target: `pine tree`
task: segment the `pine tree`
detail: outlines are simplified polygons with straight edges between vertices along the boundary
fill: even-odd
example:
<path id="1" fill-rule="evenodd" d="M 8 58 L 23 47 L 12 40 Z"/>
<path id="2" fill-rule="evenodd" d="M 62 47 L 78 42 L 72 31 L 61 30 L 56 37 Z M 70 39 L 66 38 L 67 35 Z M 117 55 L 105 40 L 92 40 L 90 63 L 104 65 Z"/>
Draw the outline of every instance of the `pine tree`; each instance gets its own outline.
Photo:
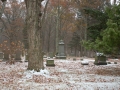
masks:
<path id="1" fill-rule="evenodd" d="M 108 18 L 107 17 L 107 22 L 105 22 L 106 26 L 106 28 L 102 30 L 101 28 L 100 30 L 102 31 L 98 32 L 100 33 L 99 36 L 94 37 L 96 38 L 94 42 L 91 42 L 89 39 L 86 43 L 86 41 L 84 42 L 84 46 L 88 48 L 89 49 L 93 49 L 97 51 L 109 54 L 118 54 L 120 51 L 120 38 L 119 40 L 120 36 L 120 8 L 119 10 L 120 6 L 120 5 L 115 5 L 110 8 L 106 8 L 106 9 L 105 11 Z M 104 18 L 107 16 L 103 17 L 105 16 L 102 17 Z M 101 20 L 103 23 L 102 19 Z"/>
<path id="2" fill-rule="evenodd" d="M 118 29 L 117 23 L 113 23 L 112 20 L 108 20 L 107 24 L 107 28 L 101 33 L 102 37 L 103 35 L 102 40 L 98 39 L 96 40 L 96 44 L 97 48 L 95 48 L 99 51 L 106 53 L 113 54 L 117 54 L 120 50 L 120 38 L 119 40 L 120 36 L 120 31 Z"/>

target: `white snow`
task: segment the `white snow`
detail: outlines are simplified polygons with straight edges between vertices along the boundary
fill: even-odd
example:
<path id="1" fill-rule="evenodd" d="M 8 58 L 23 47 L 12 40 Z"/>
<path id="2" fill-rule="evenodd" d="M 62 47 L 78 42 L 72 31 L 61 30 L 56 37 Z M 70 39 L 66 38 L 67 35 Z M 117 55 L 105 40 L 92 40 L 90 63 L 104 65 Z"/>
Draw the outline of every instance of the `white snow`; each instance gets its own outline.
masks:
<path id="1" fill-rule="evenodd" d="M 27 62 L 19 63 L 21 62 L 16 62 L 15 65 L 6 65 L 6 63 L 4 62 L 0 62 L 0 90 L 120 90 L 120 60 L 115 60 L 113 59 L 108 61 L 111 62 L 117 62 L 117 64 L 112 63 L 112 64 L 105 65 L 101 65 L 97 66 L 92 63 L 94 63 L 94 59 L 93 59 L 86 58 L 82 61 L 79 59 L 78 59 L 75 61 L 68 59 L 67 60 L 57 59 L 54 60 L 56 66 L 54 67 L 45 67 L 45 69 L 38 72 L 37 72 L 33 70 L 27 70 Z M 81 61 L 82 62 L 89 62 L 89 65 L 81 65 Z M 24 57 L 22 58 L 24 59 Z M 26 60 L 22 60 L 24 61 Z M 45 64 L 45 61 L 44 62 Z"/>
<path id="2" fill-rule="evenodd" d="M 81 64 L 89 64 L 89 61 L 87 59 L 83 59 L 85 60 L 81 61 Z"/>

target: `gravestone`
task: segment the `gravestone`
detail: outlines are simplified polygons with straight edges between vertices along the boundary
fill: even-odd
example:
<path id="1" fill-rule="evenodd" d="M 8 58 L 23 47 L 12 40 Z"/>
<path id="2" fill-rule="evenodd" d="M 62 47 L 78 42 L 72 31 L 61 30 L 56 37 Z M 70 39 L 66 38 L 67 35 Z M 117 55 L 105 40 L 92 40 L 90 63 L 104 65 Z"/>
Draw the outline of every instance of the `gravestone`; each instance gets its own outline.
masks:
<path id="1" fill-rule="evenodd" d="M 9 60 L 9 53 L 4 53 L 4 60 Z"/>
<path id="2" fill-rule="evenodd" d="M 76 61 L 76 58 L 73 58 L 73 61 Z"/>
<path id="3" fill-rule="evenodd" d="M 85 60 L 83 60 L 82 62 L 81 60 L 81 65 L 89 65 L 89 62 Z"/>
<path id="4" fill-rule="evenodd" d="M 0 60 L 3 60 L 4 56 L 4 53 L 2 52 L 0 52 Z"/>
<path id="5" fill-rule="evenodd" d="M 63 40 L 60 40 L 59 44 L 58 45 L 58 54 L 56 56 L 57 59 L 66 59 L 65 51 L 64 47 L 64 43 Z"/>
<path id="6" fill-rule="evenodd" d="M 106 58 L 106 56 L 97 56 L 96 55 L 94 64 L 97 65 L 107 65 Z"/>
<path id="7" fill-rule="evenodd" d="M 28 58 L 29 58 L 28 54 L 28 50 L 26 48 L 24 52 L 25 58 L 25 62 L 28 62 Z"/>
<path id="8" fill-rule="evenodd" d="M 16 52 L 15 60 L 21 60 L 21 55 L 23 54 L 19 51 Z"/>
<path id="9" fill-rule="evenodd" d="M 55 66 L 54 61 L 54 59 L 50 59 L 52 58 L 48 59 L 47 58 L 46 65 L 47 66 Z"/>
<path id="10" fill-rule="evenodd" d="M 26 53 L 25 58 L 25 62 L 28 62 L 28 55 Z"/>
<path id="11" fill-rule="evenodd" d="M 54 55 L 51 51 L 49 54 L 50 59 L 51 58 L 55 57 L 54 56 Z"/>
<path id="12" fill-rule="evenodd" d="M 72 52 L 71 51 L 70 56 L 74 56 L 76 55 Z"/>

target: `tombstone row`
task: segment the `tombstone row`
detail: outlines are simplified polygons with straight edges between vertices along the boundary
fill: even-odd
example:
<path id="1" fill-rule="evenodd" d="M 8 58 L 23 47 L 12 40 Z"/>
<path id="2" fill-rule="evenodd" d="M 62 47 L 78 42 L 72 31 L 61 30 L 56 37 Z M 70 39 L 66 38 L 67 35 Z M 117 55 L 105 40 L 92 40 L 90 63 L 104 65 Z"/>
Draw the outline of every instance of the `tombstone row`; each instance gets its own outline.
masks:
<path id="1" fill-rule="evenodd" d="M 11 54 L 7 53 L 0 52 L 0 60 L 9 60 L 10 56 L 10 55 Z M 17 52 L 15 55 L 15 60 L 21 60 L 21 52 Z"/>
<path id="2" fill-rule="evenodd" d="M 60 40 L 59 43 L 58 47 L 58 51 L 56 55 L 56 58 L 59 59 L 66 59 L 65 49 L 64 48 L 64 44 L 63 40 Z M 3 60 L 9 60 L 10 56 L 8 52 L 3 52 L 5 53 L 1 52 L 0 53 L 0 59 Z M 19 52 L 16 52 L 14 56 L 15 56 L 15 60 L 21 60 L 21 54 L 23 53 Z M 50 53 L 50 58 L 52 58 L 54 56 L 53 53 Z M 50 62 L 54 62 L 52 61 L 50 60 Z M 49 62 L 49 61 L 48 60 L 48 62 Z"/>

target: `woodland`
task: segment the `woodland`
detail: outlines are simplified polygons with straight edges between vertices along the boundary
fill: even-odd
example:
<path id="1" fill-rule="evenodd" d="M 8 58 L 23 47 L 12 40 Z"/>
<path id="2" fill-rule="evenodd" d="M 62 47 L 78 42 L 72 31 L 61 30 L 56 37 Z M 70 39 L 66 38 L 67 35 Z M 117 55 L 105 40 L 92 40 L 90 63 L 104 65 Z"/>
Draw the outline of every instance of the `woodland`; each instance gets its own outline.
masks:
<path id="1" fill-rule="evenodd" d="M 0 0 L 0 90 L 120 90 L 120 0 Z M 59 41 L 64 40 L 64 50 L 66 57 L 65 59 L 61 59 L 55 58 L 59 51 Z M 50 64 L 52 66 L 46 66 Z"/>
<path id="2" fill-rule="evenodd" d="M 9 54 L 13 54 L 18 50 L 20 50 L 23 54 L 27 51 L 29 60 L 28 69 L 32 69 L 36 67 L 36 70 L 40 68 L 43 68 L 42 59 L 44 54 L 49 55 L 49 53 L 53 53 L 55 55 L 58 51 L 58 44 L 59 40 L 63 40 L 65 44 L 65 51 L 67 56 L 77 56 L 81 57 L 85 56 L 90 57 L 94 57 L 96 51 L 97 52 L 101 52 L 110 55 L 118 55 L 120 50 L 120 30 L 119 32 L 120 26 L 120 9 L 119 0 L 64 0 L 25 0 L 1 0 L 0 4 L 0 45 L 1 49 L 5 52 L 9 52 Z M 39 63 L 39 65 L 35 64 Z"/>

